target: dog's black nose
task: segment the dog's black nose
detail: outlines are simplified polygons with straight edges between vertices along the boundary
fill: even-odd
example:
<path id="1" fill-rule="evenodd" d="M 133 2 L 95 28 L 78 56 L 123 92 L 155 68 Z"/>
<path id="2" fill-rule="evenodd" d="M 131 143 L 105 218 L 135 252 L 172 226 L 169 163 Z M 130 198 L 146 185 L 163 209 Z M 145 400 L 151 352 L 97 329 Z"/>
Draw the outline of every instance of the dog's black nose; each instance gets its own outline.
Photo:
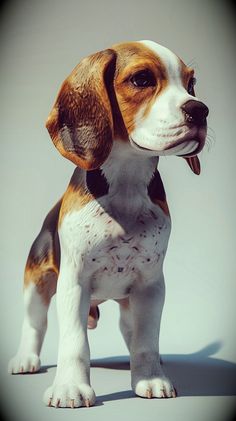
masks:
<path id="1" fill-rule="evenodd" d="M 195 100 L 189 100 L 181 106 L 182 111 L 183 110 L 185 117 L 186 122 L 189 123 L 200 125 L 206 124 L 206 117 L 208 116 L 209 110 L 207 106 L 203 103 L 199 101 Z"/>

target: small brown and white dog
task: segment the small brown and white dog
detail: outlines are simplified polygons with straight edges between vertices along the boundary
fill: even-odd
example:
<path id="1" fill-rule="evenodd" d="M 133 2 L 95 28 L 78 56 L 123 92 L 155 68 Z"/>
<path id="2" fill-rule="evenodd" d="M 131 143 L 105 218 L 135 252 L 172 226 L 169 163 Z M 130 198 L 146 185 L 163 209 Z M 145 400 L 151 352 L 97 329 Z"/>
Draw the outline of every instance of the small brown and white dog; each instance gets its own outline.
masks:
<path id="1" fill-rule="evenodd" d="M 200 164 L 197 155 L 203 148 L 206 136 L 208 108 L 194 96 L 194 71 L 188 67 L 170 50 L 151 41 L 139 41 L 119 44 L 83 59 L 63 83 L 46 125 L 53 142 L 61 154 L 72 161 L 76 167 L 68 187 L 62 198 L 49 213 L 30 251 L 25 270 L 24 291 L 25 314 L 20 345 L 17 354 L 9 363 L 9 371 L 14 374 L 40 371 L 39 356 L 47 325 L 47 312 L 51 298 L 57 290 L 57 305 L 60 335 L 57 370 L 54 382 L 45 392 L 44 401 L 48 406 L 63 407 L 92 406 L 95 402 L 95 394 L 90 384 L 90 354 L 86 327 L 95 328 L 99 314 L 97 305 L 112 298 L 120 305 L 120 328 L 130 353 L 132 388 L 138 396 L 150 398 L 176 397 L 175 389 L 164 373 L 160 363 L 158 338 L 165 291 L 163 272 L 163 262 L 167 247 L 171 225 L 166 197 L 161 178 L 157 168 L 159 156 L 176 155 L 184 158 L 195 173 L 200 174 Z"/>

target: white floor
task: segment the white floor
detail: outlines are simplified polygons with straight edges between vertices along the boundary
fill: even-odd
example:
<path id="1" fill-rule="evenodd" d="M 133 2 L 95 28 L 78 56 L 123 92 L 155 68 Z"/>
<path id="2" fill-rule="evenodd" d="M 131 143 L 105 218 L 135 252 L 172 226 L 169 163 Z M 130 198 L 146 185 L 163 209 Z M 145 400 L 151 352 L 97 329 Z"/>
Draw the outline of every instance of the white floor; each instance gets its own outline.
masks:
<path id="1" fill-rule="evenodd" d="M 130 388 L 129 357 L 117 357 L 92 360 L 91 379 L 97 395 L 97 401 L 95 406 L 90 408 L 68 409 L 46 408 L 42 402 L 42 395 L 45 388 L 52 382 L 56 366 L 43 366 L 40 373 L 32 375 L 18 375 L 6 377 L 4 391 L 5 412 L 12 421 L 21 419 L 25 421 L 58 420 L 67 417 L 67 420 L 80 419 L 86 421 L 111 419 L 112 421 L 121 420 L 150 421 L 154 419 L 181 421 L 185 420 L 192 421 L 231 421 L 235 400 L 236 384 L 236 364 L 208 356 L 206 352 L 212 352 L 217 345 L 213 345 L 198 355 L 163 355 L 163 363 L 166 371 L 173 380 L 178 392 L 178 397 L 174 399 L 155 399 L 149 400 L 136 397 Z"/>

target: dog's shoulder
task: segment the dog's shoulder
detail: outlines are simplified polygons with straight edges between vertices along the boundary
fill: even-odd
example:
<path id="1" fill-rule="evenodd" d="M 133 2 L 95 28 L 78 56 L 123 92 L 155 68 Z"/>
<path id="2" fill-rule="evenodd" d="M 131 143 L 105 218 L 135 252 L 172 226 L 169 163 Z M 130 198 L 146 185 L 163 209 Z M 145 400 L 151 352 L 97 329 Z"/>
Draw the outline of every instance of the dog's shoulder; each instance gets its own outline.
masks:
<path id="1" fill-rule="evenodd" d="M 108 193 L 109 187 L 105 177 L 100 169 L 93 170 L 88 172 L 76 167 L 70 181 L 66 191 L 63 196 L 59 215 L 58 226 L 60 226 L 65 216 L 69 213 L 73 211 L 80 210 L 90 202 L 104 196 Z"/>

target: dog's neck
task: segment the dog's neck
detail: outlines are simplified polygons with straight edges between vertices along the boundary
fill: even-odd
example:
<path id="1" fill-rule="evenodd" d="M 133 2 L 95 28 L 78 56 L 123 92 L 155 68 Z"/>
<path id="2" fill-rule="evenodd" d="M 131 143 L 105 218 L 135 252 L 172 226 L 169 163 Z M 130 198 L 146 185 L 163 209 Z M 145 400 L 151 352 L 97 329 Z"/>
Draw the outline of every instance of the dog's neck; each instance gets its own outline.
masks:
<path id="1" fill-rule="evenodd" d="M 158 163 L 158 157 L 145 156 L 134 150 L 130 145 L 120 141 L 115 141 L 111 152 L 107 160 L 103 165 L 101 169 L 107 181 L 109 188 L 109 201 L 112 207 L 112 211 L 118 214 L 126 215 L 135 217 L 142 209 L 147 199 L 147 190 Z"/>

